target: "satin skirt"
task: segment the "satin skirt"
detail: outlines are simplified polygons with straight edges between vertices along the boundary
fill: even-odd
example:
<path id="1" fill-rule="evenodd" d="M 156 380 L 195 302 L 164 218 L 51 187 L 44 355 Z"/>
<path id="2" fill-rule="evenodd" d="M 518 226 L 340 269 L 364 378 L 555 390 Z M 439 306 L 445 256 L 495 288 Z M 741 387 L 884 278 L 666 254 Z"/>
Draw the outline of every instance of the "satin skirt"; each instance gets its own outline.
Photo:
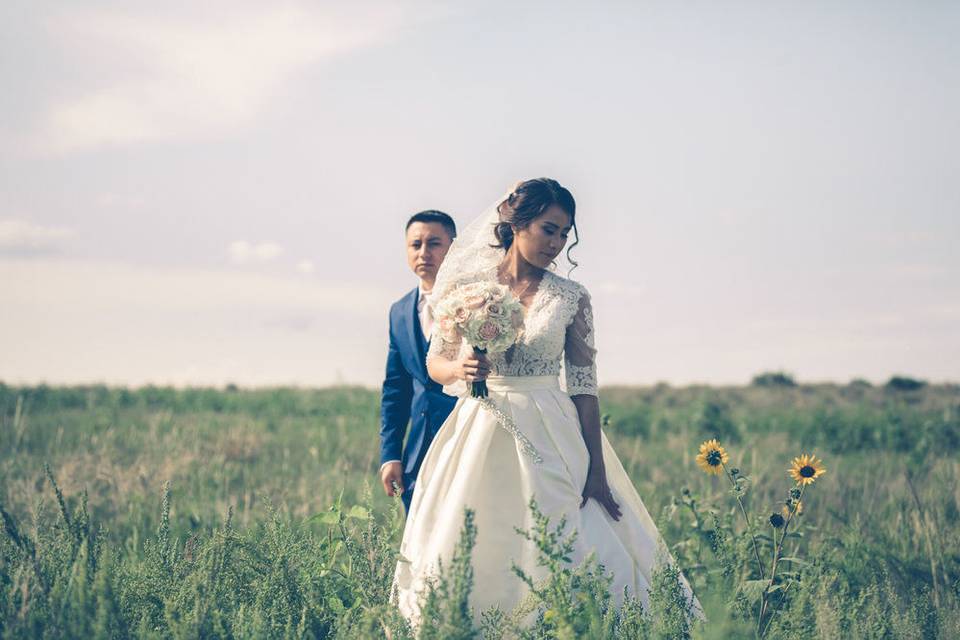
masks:
<path id="1" fill-rule="evenodd" d="M 580 508 L 590 456 L 582 437 L 578 413 L 572 399 L 560 388 L 557 376 L 488 377 L 489 399 L 503 412 L 536 450 L 538 462 L 516 436 L 502 426 L 495 413 L 472 397 L 461 397 L 433 440 L 420 469 L 405 526 L 393 584 L 399 608 L 415 627 L 419 625 L 419 598 L 427 581 L 437 573 L 438 559 L 448 568 L 463 525 L 465 507 L 474 510 L 477 535 L 471 561 L 475 579 L 470 601 L 477 620 L 481 611 L 496 605 L 509 614 L 529 590 L 510 568 L 514 562 L 536 580 L 544 578 L 544 570 L 536 564 L 536 547 L 514 531 L 514 527 L 529 529 L 534 525 L 528 505 L 532 496 L 543 514 L 549 516 L 552 529 L 565 517 L 567 533 L 577 531 L 572 561 L 576 566 L 592 552 L 612 577 L 611 594 L 618 607 L 625 589 L 646 607 L 654 569 L 670 557 L 649 514 L 606 436 L 601 434 L 604 463 L 610 488 L 623 514 L 617 522 L 593 499 Z M 681 584 L 697 618 L 702 618 L 702 609 L 681 574 Z"/>

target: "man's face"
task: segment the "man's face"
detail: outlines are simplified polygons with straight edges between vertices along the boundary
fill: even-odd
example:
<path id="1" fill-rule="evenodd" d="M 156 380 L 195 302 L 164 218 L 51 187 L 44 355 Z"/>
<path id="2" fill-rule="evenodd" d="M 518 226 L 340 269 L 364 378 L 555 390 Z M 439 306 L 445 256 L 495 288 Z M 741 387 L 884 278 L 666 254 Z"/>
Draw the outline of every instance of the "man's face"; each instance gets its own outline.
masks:
<path id="1" fill-rule="evenodd" d="M 451 239 L 443 225 L 439 223 L 418 221 L 411 224 L 406 233 L 407 260 L 410 267 L 417 276 L 432 286 L 439 268 L 452 243 Z"/>

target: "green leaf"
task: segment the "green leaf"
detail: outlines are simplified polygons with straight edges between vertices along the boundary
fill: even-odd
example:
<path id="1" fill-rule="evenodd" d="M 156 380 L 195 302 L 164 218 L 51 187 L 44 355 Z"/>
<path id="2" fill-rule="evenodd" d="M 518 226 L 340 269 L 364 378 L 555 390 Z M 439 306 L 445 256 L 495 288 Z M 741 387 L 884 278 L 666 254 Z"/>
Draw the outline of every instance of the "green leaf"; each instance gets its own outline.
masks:
<path id="1" fill-rule="evenodd" d="M 354 505 L 346 514 L 346 518 L 363 519 L 367 519 L 369 516 L 369 511 L 364 507 L 360 505 Z"/>
<path id="2" fill-rule="evenodd" d="M 339 511 L 329 511 L 316 514 L 308 518 L 307 522 L 319 522 L 324 524 L 333 525 L 338 524 L 340 520 L 340 515 Z"/>
<path id="3" fill-rule="evenodd" d="M 751 602 L 760 600 L 764 592 L 769 586 L 771 583 L 771 579 L 765 579 L 761 580 L 745 580 L 740 586 L 740 592 Z"/>

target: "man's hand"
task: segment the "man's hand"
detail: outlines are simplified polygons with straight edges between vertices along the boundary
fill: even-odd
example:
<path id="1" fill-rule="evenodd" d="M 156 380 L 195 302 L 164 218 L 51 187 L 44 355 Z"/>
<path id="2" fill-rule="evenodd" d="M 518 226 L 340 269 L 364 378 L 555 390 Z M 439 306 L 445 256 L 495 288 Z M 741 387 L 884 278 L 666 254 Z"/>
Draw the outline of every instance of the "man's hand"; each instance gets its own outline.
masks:
<path id="1" fill-rule="evenodd" d="M 395 493 L 394 488 L 394 482 L 399 488 L 399 493 L 402 493 L 405 488 L 403 484 L 402 473 L 402 464 L 398 461 L 393 461 L 385 464 L 382 468 L 380 473 L 382 484 L 387 495 L 392 497 Z"/>

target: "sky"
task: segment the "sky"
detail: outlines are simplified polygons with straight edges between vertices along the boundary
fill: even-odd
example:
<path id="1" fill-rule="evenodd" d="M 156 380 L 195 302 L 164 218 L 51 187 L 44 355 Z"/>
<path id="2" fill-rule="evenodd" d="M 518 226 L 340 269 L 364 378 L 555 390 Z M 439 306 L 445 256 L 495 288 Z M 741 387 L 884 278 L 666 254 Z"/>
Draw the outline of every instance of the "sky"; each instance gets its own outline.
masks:
<path id="1" fill-rule="evenodd" d="M 379 385 L 383 378 L 389 306 L 417 284 L 405 261 L 403 228 L 412 212 L 441 208 L 464 226 L 518 179 L 549 175 L 571 189 L 577 200 L 578 266 L 572 273 L 593 295 L 600 384 L 742 384 L 762 370 L 786 370 L 802 381 L 885 380 L 896 373 L 937 381 L 960 381 L 960 6 L 949 2 L 204 2 L 56 2 L 7 0 L 0 7 L 0 380 L 8 384 L 223 385 Z"/>

